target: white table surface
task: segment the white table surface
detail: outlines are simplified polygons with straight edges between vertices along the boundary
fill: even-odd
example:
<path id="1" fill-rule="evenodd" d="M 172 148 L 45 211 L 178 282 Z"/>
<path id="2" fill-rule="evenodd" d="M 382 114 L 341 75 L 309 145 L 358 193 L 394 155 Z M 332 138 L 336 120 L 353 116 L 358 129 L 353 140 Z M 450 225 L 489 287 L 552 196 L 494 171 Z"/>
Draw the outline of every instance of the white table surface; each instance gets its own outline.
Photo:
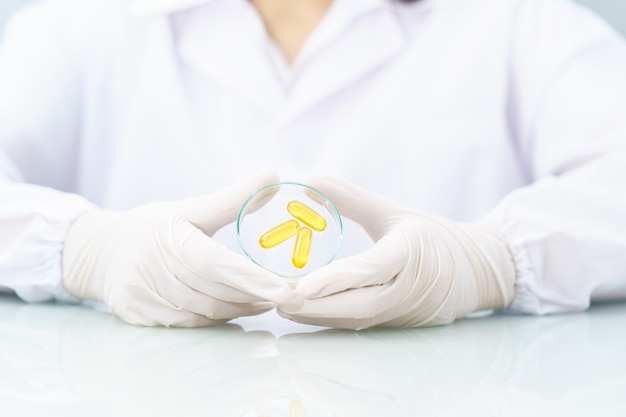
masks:
<path id="1" fill-rule="evenodd" d="M 333 330 L 297 325 L 270 313 L 221 327 L 196 329 L 139 328 L 124 323 L 112 316 L 78 306 L 47 304 L 29 305 L 9 296 L 0 296 L 0 416 L 89 416 L 332 417 L 503 416 L 626 416 L 626 303 L 597 305 L 585 313 L 545 317 L 500 315 L 460 321 L 450 326 L 423 329 L 380 329 L 358 332 Z M 305 413 L 288 410 L 290 404 L 303 404 Z"/>

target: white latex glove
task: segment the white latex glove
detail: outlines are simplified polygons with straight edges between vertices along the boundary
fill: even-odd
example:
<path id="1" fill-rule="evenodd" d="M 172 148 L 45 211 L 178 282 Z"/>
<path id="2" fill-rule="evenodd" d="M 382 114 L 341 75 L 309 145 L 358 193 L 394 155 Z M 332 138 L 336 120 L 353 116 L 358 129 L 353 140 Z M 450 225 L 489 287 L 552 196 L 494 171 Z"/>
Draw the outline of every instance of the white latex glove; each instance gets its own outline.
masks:
<path id="1" fill-rule="evenodd" d="M 302 278 L 295 291 L 306 299 L 301 307 L 279 306 L 279 314 L 297 322 L 342 328 L 361 329 L 374 326 L 407 327 L 445 324 L 479 310 L 505 308 L 513 298 L 514 266 L 512 258 L 503 240 L 490 228 L 477 224 L 463 224 L 419 212 L 361 188 L 329 178 L 316 178 L 307 183 L 325 194 L 335 203 L 342 215 L 362 225 L 376 243 L 371 249 L 351 257 L 338 260 Z"/>
<path id="2" fill-rule="evenodd" d="M 100 300 L 107 304 L 110 311 L 132 324 L 192 327 L 219 324 L 236 317 L 258 314 L 273 308 L 278 302 L 290 304 L 293 294 L 287 282 L 213 240 L 210 236 L 222 227 L 235 220 L 240 206 L 248 196 L 262 186 L 277 182 L 278 178 L 274 174 L 266 173 L 206 196 L 175 202 L 147 204 L 125 212 L 96 210 L 79 217 L 70 228 L 65 241 L 63 260 L 63 282 L 68 291 L 81 298 Z"/>

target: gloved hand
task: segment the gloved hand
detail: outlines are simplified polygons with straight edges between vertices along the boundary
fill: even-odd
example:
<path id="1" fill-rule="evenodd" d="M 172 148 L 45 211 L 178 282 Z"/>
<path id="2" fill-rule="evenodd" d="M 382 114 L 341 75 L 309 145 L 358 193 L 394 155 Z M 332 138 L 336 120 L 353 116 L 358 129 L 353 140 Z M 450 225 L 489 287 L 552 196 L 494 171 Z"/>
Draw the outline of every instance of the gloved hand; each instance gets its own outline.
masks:
<path id="1" fill-rule="evenodd" d="M 267 173 L 259 175 L 223 190 L 206 196 L 173 202 L 147 204 L 125 212 L 95 210 L 80 216 L 69 229 L 65 242 L 63 258 L 63 282 L 68 291 L 78 297 L 103 301 L 113 313 L 132 324 L 192 327 L 219 324 L 236 317 L 258 314 L 274 307 L 278 302 L 289 304 L 293 294 L 287 283 L 280 278 L 213 240 L 210 236 L 222 227 L 235 220 L 240 206 L 248 196 L 262 186 L 277 182 L 276 175 Z"/>
<path id="2" fill-rule="evenodd" d="M 373 326 L 404 327 L 415 326 L 428 326 L 449 323 L 472 312 L 506 307 L 513 298 L 514 266 L 512 258 L 503 240 L 489 227 L 478 224 L 462 224 L 443 218 L 422 213 L 357 187 L 329 178 L 316 178 L 308 184 L 326 194 L 335 204 L 342 215 L 361 224 L 376 243 L 371 249 L 348 258 L 338 260 L 300 279 L 295 292 L 305 298 L 301 307 L 279 306 L 281 316 L 303 323 L 342 328 L 361 329 Z"/>

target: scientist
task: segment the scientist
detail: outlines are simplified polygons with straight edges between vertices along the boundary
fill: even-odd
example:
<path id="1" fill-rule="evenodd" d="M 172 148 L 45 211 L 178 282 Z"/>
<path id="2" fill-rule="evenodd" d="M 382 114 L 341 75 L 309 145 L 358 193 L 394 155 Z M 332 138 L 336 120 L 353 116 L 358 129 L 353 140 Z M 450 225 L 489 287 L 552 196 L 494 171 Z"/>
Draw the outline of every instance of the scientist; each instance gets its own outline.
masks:
<path id="1" fill-rule="evenodd" d="M 448 323 L 476 311 L 496 309 L 535 314 L 583 311 L 593 300 L 626 299 L 626 44 L 602 20 L 568 0 L 95 0 L 43 0 L 15 15 L 3 36 L 0 57 L 0 287 L 29 302 L 99 300 L 123 320 L 139 325 L 206 326 L 276 308 L 282 316 L 299 322 L 358 329 L 374 326 L 422 326 Z M 304 277 L 294 288 L 213 237 L 218 230 L 234 221 L 240 204 L 253 191 L 280 178 L 284 180 L 303 180 L 330 196 L 345 217 L 362 226 L 374 243 Z"/>

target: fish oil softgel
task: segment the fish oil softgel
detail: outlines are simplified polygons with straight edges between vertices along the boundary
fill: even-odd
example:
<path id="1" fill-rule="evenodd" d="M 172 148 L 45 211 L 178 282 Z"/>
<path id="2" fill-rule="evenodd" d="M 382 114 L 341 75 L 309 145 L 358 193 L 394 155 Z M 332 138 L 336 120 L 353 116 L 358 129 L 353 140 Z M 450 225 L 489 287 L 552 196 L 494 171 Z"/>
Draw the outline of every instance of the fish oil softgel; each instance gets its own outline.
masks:
<path id="1" fill-rule="evenodd" d="M 259 241 L 260 246 L 267 249 L 271 248 L 283 242 L 298 233 L 300 226 L 298 222 L 294 220 L 288 220 L 276 226 L 275 226 L 260 236 Z"/>
<path id="2" fill-rule="evenodd" d="M 342 220 L 335 206 L 325 195 L 311 187 L 299 183 L 283 182 L 262 188 L 249 197 L 240 210 L 237 221 L 237 239 L 243 253 L 259 265 L 281 276 L 291 279 L 295 279 L 331 262 L 336 256 L 341 246 L 342 238 Z"/>
<path id="3" fill-rule="evenodd" d="M 267 249 L 271 248 L 285 241 L 291 237 L 296 235 L 292 256 L 292 264 L 297 268 L 303 268 L 308 262 L 311 250 L 313 235 L 311 228 L 319 232 L 323 232 L 326 228 L 327 223 L 324 217 L 300 201 L 292 200 L 287 204 L 287 211 L 297 220 L 288 220 L 277 225 L 261 235 L 259 242 L 260 246 Z M 303 222 L 306 227 L 302 227 L 298 221 Z"/>
<path id="4" fill-rule="evenodd" d="M 323 216 L 322 216 L 301 202 L 296 200 L 288 202 L 287 208 L 288 212 L 295 218 L 309 227 L 317 231 L 324 231 L 326 227 L 327 223 Z"/>
<path id="5" fill-rule="evenodd" d="M 312 231 L 307 227 L 303 227 L 298 230 L 296 235 L 296 239 L 293 250 L 292 255 L 292 264 L 297 268 L 303 268 L 308 262 L 310 255 L 312 244 Z"/>

